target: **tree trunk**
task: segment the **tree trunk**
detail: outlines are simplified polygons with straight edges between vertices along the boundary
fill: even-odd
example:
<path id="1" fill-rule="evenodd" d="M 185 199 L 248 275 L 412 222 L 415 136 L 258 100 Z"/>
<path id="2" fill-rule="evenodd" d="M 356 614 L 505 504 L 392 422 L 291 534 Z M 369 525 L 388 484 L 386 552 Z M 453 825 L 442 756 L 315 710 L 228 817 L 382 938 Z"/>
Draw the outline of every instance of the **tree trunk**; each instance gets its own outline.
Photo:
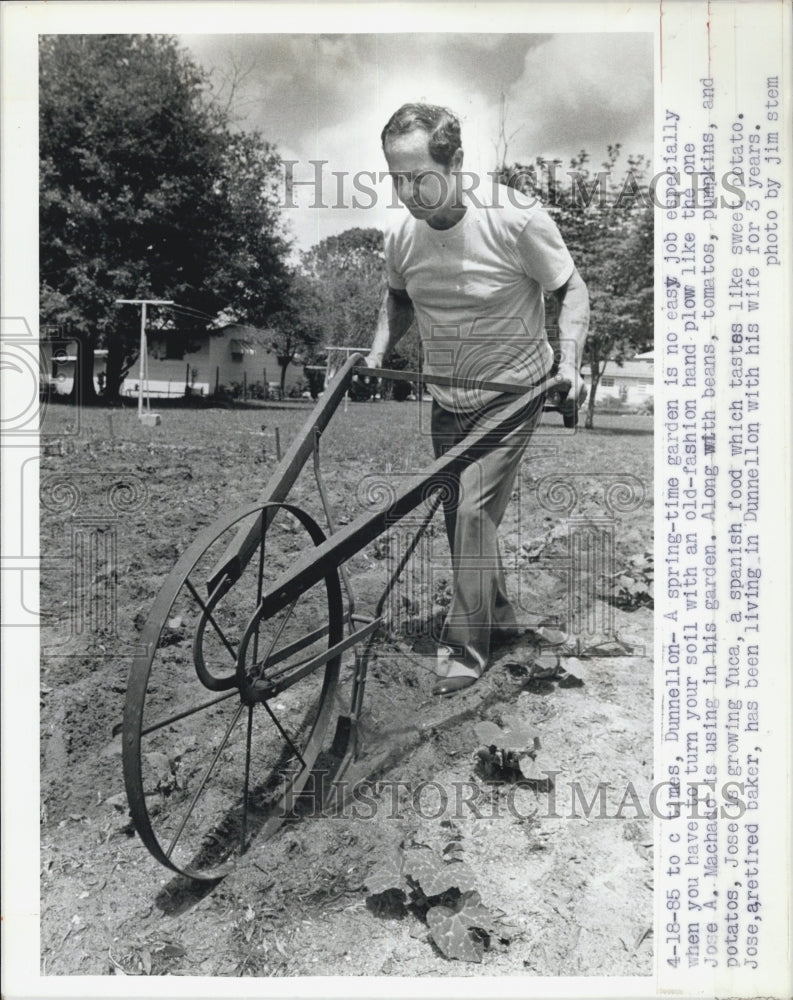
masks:
<path id="1" fill-rule="evenodd" d="M 593 360 L 590 365 L 591 377 L 591 383 L 586 415 L 585 422 L 585 429 L 591 429 L 594 427 L 594 412 L 597 389 L 605 366 L 605 361 L 602 366 Z"/>
<path id="2" fill-rule="evenodd" d="M 281 398 L 285 399 L 285 385 L 287 369 L 292 359 L 292 355 L 278 355 L 277 360 L 281 370 L 280 375 L 280 390 Z"/>
<path id="3" fill-rule="evenodd" d="M 106 366 L 106 376 L 104 396 L 106 401 L 114 402 L 119 399 L 121 387 L 128 370 L 124 368 L 122 350 L 115 349 L 111 339 L 107 339 L 108 351 Z"/>
<path id="4" fill-rule="evenodd" d="M 95 345 L 92 337 L 79 334 L 72 334 L 78 345 L 75 365 L 73 386 L 68 398 L 72 404 L 80 406 L 92 405 L 96 403 L 97 397 L 94 381 L 94 351 Z"/>

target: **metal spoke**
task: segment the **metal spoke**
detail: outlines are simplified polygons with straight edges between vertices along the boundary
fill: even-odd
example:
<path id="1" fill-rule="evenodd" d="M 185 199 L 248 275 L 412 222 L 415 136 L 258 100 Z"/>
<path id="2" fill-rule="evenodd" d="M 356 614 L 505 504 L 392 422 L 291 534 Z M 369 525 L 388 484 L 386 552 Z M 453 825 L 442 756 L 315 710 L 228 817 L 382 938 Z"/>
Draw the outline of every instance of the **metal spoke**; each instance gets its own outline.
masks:
<path id="1" fill-rule="evenodd" d="M 262 702 L 263 706 L 268 713 L 281 734 L 301 763 L 305 767 L 306 763 L 302 755 L 282 726 L 266 701 Z"/>
<path id="2" fill-rule="evenodd" d="M 258 664 L 254 663 L 254 668 L 258 667 L 260 669 L 264 666 L 272 666 L 282 662 L 301 650 L 309 647 L 328 634 L 328 625 L 325 625 L 307 634 L 303 637 L 282 648 L 276 653 L 268 658 L 265 665 L 263 661 Z"/>
<path id="3" fill-rule="evenodd" d="M 263 671 L 267 665 L 268 659 L 280 637 L 294 610 L 299 598 L 298 596 L 289 607 L 277 629 L 275 634 L 263 659 L 257 675 L 257 679 L 261 679 Z"/>
<path id="4" fill-rule="evenodd" d="M 259 563 L 257 573 L 257 585 L 256 608 L 260 605 L 262 596 L 263 584 L 263 576 L 266 533 L 264 523 L 262 529 L 259 554 Z M 253 659 L 255 663 L 258 657 L 259 631 L 257 627 L 254 637 Z"/>
<path id="5" fill-rule="evenodd" d="M 242 702 L 237 709 L 211 762 L 205 773 L 171 842 L 166 852 L 166 857 L 169 859 L 179 839 L 212 772 L 245 706 Z"/>
<path id="6" fill-rule="evenodd" d="M 241 831 L 240 852 L 244 852 L 246 839 L 250 772 L 253 714 L 253 705 L 250 705 L 248 711 L 248 718 L 246 742 L 245 772 L 243 794 L 243 809 L 241 827 Z"/>
<path id="7" fill-rule="evenodd" d="M 192 595 L 199 605 L 207 619 L 213 627 L 235 663 L 238 655 L 227 639 L 204 602 L 197 591 L 188 578 L 185 582 Z"/>
<path id="8" fill-rule="evenodd" d="M 141 731 L 141 737 L 148 735 L 155 731 L 182 719 L 220 703 L 238 694 L 237 688 L 229 692 L 195 707 L 175 715 L 146 728 Z"/>

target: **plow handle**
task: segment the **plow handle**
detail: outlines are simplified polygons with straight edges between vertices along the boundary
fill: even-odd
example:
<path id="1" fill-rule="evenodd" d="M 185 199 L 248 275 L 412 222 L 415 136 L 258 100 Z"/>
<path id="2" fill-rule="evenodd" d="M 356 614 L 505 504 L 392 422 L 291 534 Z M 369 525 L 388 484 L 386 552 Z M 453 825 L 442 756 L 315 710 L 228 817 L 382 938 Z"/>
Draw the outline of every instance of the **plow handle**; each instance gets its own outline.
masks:
<path id="1" fill-rule="evenodd" d="M 284 501 L 313 450 L 316 431 L 323 431 L 346 393 L 353 378 L 355 368 L 363 363 L 363 354 L 352 354 L 333 379 L 307 421 L 291 444 L 288 450 L 268 481 L 261 499 L 263 503 Z M 213 568 L 207 582 L 208 592 L 212 592 L 217 584 L 224 576 L 234 581 L 239 577 L 255 551 L 261 537 L 263 517 L 271 519 L 273 515 L 270 510 L 252 516 L 242 524 L 226 550 Z"/>

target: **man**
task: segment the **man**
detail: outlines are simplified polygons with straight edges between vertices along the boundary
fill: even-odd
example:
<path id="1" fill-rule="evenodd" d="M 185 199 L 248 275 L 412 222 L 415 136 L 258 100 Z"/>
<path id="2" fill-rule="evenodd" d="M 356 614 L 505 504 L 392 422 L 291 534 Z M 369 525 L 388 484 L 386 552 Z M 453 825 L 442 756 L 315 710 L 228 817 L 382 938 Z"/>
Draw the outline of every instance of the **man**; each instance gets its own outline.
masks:
<path id="1" fill-rule="evenodd" d="M 388 286 L 366 364 L 380 368 L 386 355 L 416 319 L 422 343 L 425 373 L 529 385 L 543 381 L 553 365 L 553 352 L 545 336 L 543 290 L 558 297 L 561 355 L 556 378 L 570 382 L 572 398 L 579 397 L 581 356 L 588 326 L 589 306 L 586 289 L 552 219 L 534 200 L 496 186 L 497 197 L 473 197 L 474 185 L 461 173 L 463 160 L 459 121 L 447 108 L 409 103 L 394 113 L 381 134 L 383 150 L 398 197 L 408 210 L 385 236 Z M 453 598 L 441 637 L 436 668 L 441 678 L 432 693 L 451 694 L 473 685 L 487 667 L 493 632 L 516 632 L 516 618 L 507 595 L 497 536 L 524 449 L 542 413 L 542 398 L 529 405 L 499 446 L 480 455 L 459 477 L 454 496 L 445 498 L 444 507 L 454 575 Z M 433 396 L 431 427 L 436 457 L 514 402 L 515 396 L 477 390 L 429 386 Z"/>

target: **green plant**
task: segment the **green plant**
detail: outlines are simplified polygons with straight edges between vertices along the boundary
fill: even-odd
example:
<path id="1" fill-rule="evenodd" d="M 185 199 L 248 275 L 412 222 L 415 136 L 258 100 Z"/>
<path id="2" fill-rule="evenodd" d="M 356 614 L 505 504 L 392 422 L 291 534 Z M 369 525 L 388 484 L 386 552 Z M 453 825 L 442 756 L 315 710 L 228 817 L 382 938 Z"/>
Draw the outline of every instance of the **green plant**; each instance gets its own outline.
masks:
<path id="1" fill-rule="evenodd" d="M 641 555 L 631 556 L 628 566 L 621 570 L 611 578 L 609 597 L 612 603 L 626 610 L 634 610 L 640 607 L 654 607 L 653 585 L 654 581 L 654 565 L 652 552 L 646 552 Z"/>
<path id="2" fill-rule="evenodd" d="M 452 840 L 444 850 L 445 858 L 428 848 L 395 851 L 374 867 L 365 883 L 369 892 L 367 901 L 373 908 L 398 913 L 412 912 L 427 923 L 432 941 L 447 959 L 480 963 L 486 950 L 508 945 L 510 939 L 508 930 L 482 902 L 475 885 L 474 873 L 459 859 L 459 844 Z"/>

